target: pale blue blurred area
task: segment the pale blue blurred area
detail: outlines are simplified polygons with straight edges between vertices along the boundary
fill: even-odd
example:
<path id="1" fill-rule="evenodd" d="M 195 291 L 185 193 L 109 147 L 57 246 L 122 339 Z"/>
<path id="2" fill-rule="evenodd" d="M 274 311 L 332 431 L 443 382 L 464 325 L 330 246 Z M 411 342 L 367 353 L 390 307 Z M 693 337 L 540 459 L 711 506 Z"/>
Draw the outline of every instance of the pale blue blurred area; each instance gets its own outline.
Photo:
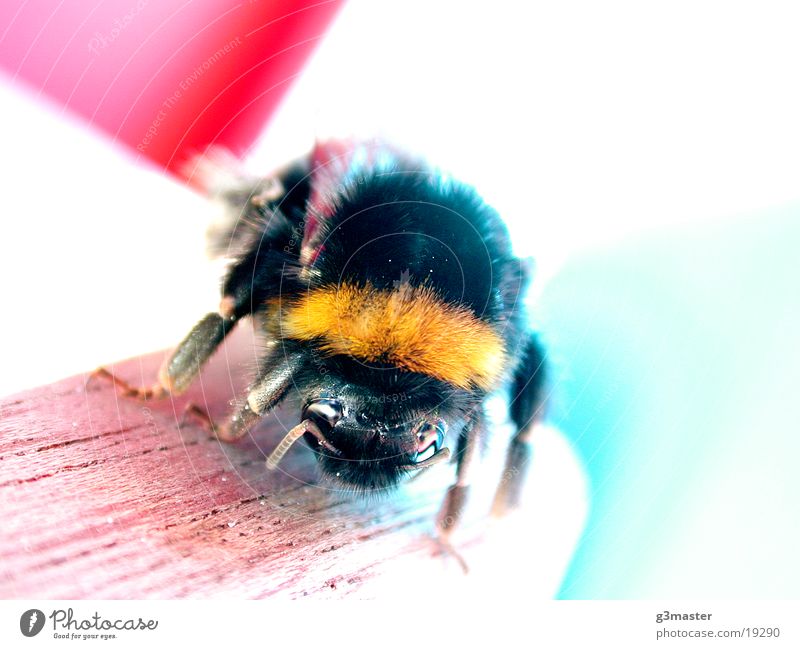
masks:
<path id="1" fill-rule="evenodd" d="M 555 391 L 551 419 L 567 436 L 589 475 L 591 514 L 558 596 L 562 598 L 790 598 L 800 596 L 800 435 L 800 344 L 800 203 L 737 218 L 663 228 L 572 259 L 546 284 L 535 308 L 551 353 Z"/>

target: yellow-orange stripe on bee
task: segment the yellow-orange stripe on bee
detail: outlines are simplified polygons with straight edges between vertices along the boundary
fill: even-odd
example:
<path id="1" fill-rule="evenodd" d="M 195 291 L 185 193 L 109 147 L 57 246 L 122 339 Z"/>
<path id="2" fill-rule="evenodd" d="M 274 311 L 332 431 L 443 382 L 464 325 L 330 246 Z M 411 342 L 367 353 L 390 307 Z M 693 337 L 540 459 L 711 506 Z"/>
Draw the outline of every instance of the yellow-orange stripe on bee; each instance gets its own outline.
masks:
<path id="1" fill-rule="evenodd" d="M 402 285 L 396 290 L 378 290 L 370 285 L 362 286 L 345 283 L 338 286 L 326 286 L 314 289 L 284 309 L 281 318 L 281 334 L 285 337 L 300 340 L 319 339 L 322 350 L 329 354 L 344 354 L 369 362 L 385 362 L 410 371 L 422 373 L 464 388 L 476 387 L 488 389 L 494 385 L 504 369 L 506 357 L 503 341 L 490 325 L 476 317 L 469 309 L 444 302 L 428 287 Z"/>

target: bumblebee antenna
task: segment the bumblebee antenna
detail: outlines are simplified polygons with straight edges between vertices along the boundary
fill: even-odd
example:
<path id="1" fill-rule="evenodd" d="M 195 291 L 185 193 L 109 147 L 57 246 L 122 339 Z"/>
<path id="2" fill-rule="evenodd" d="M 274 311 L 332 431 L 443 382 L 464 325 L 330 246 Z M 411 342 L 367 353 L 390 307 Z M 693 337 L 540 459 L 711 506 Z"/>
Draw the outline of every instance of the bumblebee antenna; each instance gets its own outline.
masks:
<path id="1" fill-rule="evenodd" d="M 320 444 L 337 455 L 341 455 L 341 452 L 330 444 L 325 438 L 315 423 L 309 419 L 305 419 L 299 424 L 290 430 L 268 457 L 266 461 L 266 466 L 268 470 L 274 470 L 291 446 L 307 432 L 310 433 L 319 440 Z"/>

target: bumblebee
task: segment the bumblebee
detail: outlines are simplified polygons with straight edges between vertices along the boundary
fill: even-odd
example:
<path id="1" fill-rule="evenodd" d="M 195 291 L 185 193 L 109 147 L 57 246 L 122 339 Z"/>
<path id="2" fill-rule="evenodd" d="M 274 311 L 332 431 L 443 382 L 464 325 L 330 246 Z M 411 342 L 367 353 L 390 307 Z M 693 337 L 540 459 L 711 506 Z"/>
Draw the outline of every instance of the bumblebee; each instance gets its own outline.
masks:
<path id="1" fill-rule="evenodd" d="M 456 478 L 446 495 L 437 523 L 439 537 L 446 540 L 462 512 L 470 484 L 470 469 L 480 457 L 481 441 L 486 434 L 484 404 L 489 395 L 505 389 L 515 431 L 509 445 L 506 468 L 495 498 L 495 513 L 515 505 L 529 459 L 532 426 L 543 414 L 545 377 L 544 354 L 528 325 L 522 301 L 530 279 L 529 263 L 513 255 L 509 232 L 498 214 L 470 187 L 385 144 L 332 141 L 317 144 L 309 155 L 268 178 L 242 178 L 221 192 L 231 218 L 212 238 L 215 251 L 232 259 L 223 280 L 219 310 L 202 318 L 163 365 L 155 386 L 136 389 L 100 369 L 125 394 L 142 398 L 162 397 L 185 391 L 206 361 L 240 320 L 249 316 L 269 343 L 247 393 L 225 424 L 211 426 L 221 441 L 237 441 L 290 394 L 298 399 L 301 421 L 289 431 L 267 458 L 267 469 L 274 469 L 292 444 L 303 437 L 315 452 L 322 473 L 332 481 L 363 493 L 390 490 L 406 478 L 451 457 L 456 464 Z"/>

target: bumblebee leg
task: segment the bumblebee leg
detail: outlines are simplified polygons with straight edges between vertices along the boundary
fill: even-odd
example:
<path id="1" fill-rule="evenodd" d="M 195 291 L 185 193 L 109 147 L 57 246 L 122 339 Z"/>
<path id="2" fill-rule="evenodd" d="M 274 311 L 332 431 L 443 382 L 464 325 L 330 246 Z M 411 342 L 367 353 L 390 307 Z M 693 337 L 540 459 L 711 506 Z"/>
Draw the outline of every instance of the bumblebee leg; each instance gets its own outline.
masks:
<path id="1" fill-rule="evenodd" d="M 483 414 L 477 414 L 474 420 L 470 422 L 460 438 L 456 457 L 457 466 L 455 483 L 448 490 L 437 518 L 437 526 L 440 536 L 446 536 L 457 526 L 466 503 L 474 467 L 477 463 L 479 441 L 483 428 Z"/>
<path id="2" fill-rule="evenodd" d="M 261 308 L 265 300 L 289 289 L 283 271 L 284 266 L 296 262 L 302 237 L 302 219 L 309 190 L 307 165 L 297 162 L 276 178 L 259 179 L 235 178 L 229 187 L 206 187 L 213 193 L 219 193 L 232 213 L 226 228 L 209 234 L 216 253 L 233 254 L 237 259 L 227 272 L 222 285 L 222 298 L 218 313 L 207 314 L 190 332 L 160 370 L 157 383 L 144 387 L 137 387 L 115 376 L 105 368 L 100 368 L 91 375 L 87 384 L 97 378 L 112 381 L 120 395 L 141 399 L 156 399 L 183 392 L 193 381 L 202 366 L 210 357 L 238 320 Z M 211 176 L 205 177 L 206 171 L 215 175 L 217 171 L 222 172 L 228 164 L 226 160 L 213 157 L 200 164 L 212 163 L 220 169 L 194 169 L 204 177 L 201 184 L 214 183 Z M 236 224 L 241 224 L 241 231 L 237 230 Z"/>
<path id="3" fill-rule="evenodd" d="M 118 377 L 104 367 L 99 367 L 90 374 L 86 382 L 86 388 L 95 381 L 99 379 L 111 382 L 120 396 L 145 400 L 160 399 L 166 397 L 169 393 L 167 389 L 158 382 L 150 386 L 133 386 L 128 382 Z"/>
<path id="4" fill-rule="evenodd" d="M 217 313 L 209 313 L 197 323 L 169 358 L 162 366 L 158 377 L 159 383 L 165 387 L 170 393 L 178 394 L 184 391 L 196 377 L 204 363 L 208 360 L 234 326 L 235 320 L 224 317 Z"/>
<path id="5" fill-rule="evenodd" d="M 465 428 L 460 439 L 456 456 L 457 466 L 455 483 L 448 489 L 443 503 L 438 514 L 436 524 L 436 541 L 443 551 L 456 559 L 464 572 L 468 573 L 468 567 L 466 563 L 450 542 L 450 536 L 460 521 L 467 502 L 471 480 L 479 455 L 478 450 L 483 432 L 483 413 L 479 410 Z"/>
<path id="6" fill-rule="evenodd" d="M 90 375 L 88 383 L 97 378 L 111 381 L 120 395 L 145 400 L 163 398 L 170 394 L 179 394 L 185 390 L 197 375 L 200 369 L 217 348 L 234 324 L 233 320 L 224 318 L 216 313 L 209 313 L 195 325 L 160 369 L 157 383 L 150 386 L 136 387 L 119 378 L 103 367 L 97 369 Z"/>
<path id="7" fill-rule="evenodd" d="M 261 419 L 261 415 L 253 412 L 246 402 L 223 424 L 219 425 L 213 420 L 206 410 L 195 404 L 191 403 L 186 406 L 181 423 L 182 424 L 190 417 L 195 418 L 205 428 L 223 442 L 234 442 L 243 436 Z"/>
<path id="8" fill-rule="evenodd" d="M 532 432 L 534 427 L 542 418 L 544 413 L 545 366 L 544 356 L 536 338 L 531 334 L 526 342 L 523 351 L 523 359 L 515 375 L 511 397 L 510 410 L 511 418 L 516 428 L 516 432 L 512 439 L 507 453 L 504 471 L 496 492 L 492 508 L 492 516 L 501 516 L 519 506 L 524 485 L 532 454 Z"/>
<path id="9" fill-rule="evenodd" d="M 225 424 L 217 425 L 205 410 L 194 404 L 188 404 L 183 417 L 190 415 L 200 420 L 206 428 L 224 442 L 234 442 L 242 437 L 271 409 L 278 405 L 285 396 L 291 386 L 294 374 L 303 362 L 303 355 L 299 353 L 280 356 L 278 361 L 269 367 L 251 387 L 245 401 L 229 419 Z"/>

